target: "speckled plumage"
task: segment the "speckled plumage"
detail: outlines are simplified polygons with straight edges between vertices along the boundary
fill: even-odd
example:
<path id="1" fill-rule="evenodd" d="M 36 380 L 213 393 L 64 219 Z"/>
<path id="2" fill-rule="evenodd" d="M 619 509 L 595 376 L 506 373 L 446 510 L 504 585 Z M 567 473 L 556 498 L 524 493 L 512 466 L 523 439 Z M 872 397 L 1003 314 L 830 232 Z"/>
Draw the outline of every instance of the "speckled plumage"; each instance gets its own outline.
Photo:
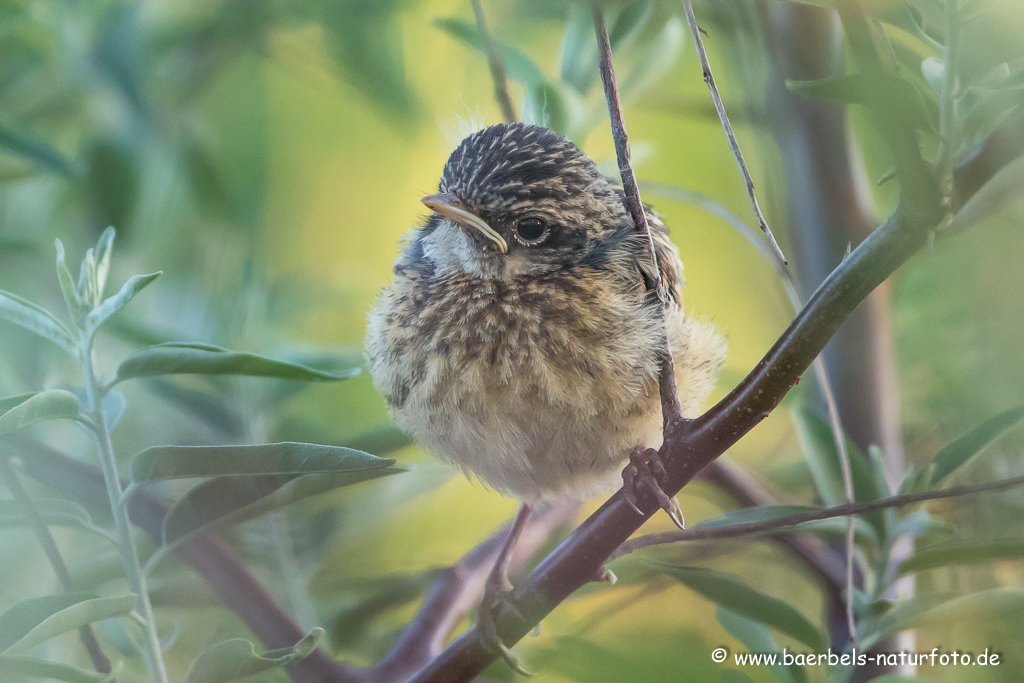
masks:
<path id="1" fill-rule="evenodd" d="M 369 319 L 366 352 L 375 384 L 388 401 L 397 424 L 433 454 L 451 462 L 500 491 L 531 502 L 554 496 L 587 497 L 611 486 L 634 445 L 659 445 L 661 420 L 657 388 L 659 333 L 657 303 L 645 292 L 639 264 L 646 262 L 646 243 L 623 208 L 621 191 L 573 143 L 546 129 L 522 124 L 496 125 L 467 137 L 446 163 L 440 190 L 502 235 L 509 245 L 506 254 L 479 233 L 436 213 L 413 230 Z M 669 299 L 667 324 L 684 411 L 692 415 L 709 393 L 725 354 L 722 336 L 706 321 L 685 317 L 681 305 L 682 263 L 659 216 L 647 210 Z M 530 246 L 516 236 L 516 224 L 525 217 L 541 219 L 548 228 L 541 243 Z"/>

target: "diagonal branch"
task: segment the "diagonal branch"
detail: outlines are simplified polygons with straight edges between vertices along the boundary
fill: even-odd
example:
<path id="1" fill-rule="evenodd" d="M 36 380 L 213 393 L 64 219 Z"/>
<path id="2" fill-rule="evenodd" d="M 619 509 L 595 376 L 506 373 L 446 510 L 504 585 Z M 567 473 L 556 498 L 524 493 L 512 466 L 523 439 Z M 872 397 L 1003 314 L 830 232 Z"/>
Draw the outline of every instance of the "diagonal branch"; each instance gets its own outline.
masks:
<path id="1" fill-rule="evenodd" d="M 807 522 L 866 513 L 878 510 L 905 507 L 918 502 L 964 496 L 993 491 L 999 491 L 1024 485 L 1024 476 L 972 485 L 964 485 L 933 491 L 891 497 L 868 502 L 850 503 L 835 507 L 795 514 L 764 521 L 701 529 L 694 529 L 644 535 L 623 543 L 613 555 L 613 559 L 649 546 L 687 541 L 724 539 L 782 532 L 788 528 Z"/>

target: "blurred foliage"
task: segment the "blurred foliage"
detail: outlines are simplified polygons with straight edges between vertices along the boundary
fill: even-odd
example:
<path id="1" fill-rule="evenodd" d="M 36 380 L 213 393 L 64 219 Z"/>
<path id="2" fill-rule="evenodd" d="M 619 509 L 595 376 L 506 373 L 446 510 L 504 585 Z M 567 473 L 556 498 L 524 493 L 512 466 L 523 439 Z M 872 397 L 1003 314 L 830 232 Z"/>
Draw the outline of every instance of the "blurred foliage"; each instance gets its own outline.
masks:
<path id="1" fill-rule="evenodd" d="M 102 406 L 123 475 L 134 453 L 171 444 L 185 475 L 220 475 L 200 482 L 162 477 L 146 489 L 175 506 L 178 535 L 214 524 L 276 600 L 311 637 L 291 651 L 262 652 L 249 631 L 181 561 L 138 536 L 143 561 L 151 557 L 150 593 L 172 680 L 216 678 L 219 665 L 260 673 L 251 680 L 285 681 L 279 665 L 308 653 L 323 626 L 331 655 L 364 666 L 380 660 L 413 614 L 436 569 L 453 563 L 509 516 L 515 505 L 429 460 L 391 427 L 365 372 L 343 382 L 308 382 L 357 371 L 367 308 L 389 273 L 400 237 L 421 216 L 418 198 L 434 189 L 446 155 L 465 132 L 500 119 L 470 3 L 461 0 L 137 1 L 0 0 L 0 288 L 43 306 L 71 333 L 104 299 L 88 274 L 103 261 L 105 227 L 119 231 L 111 283 L 141 272 L 165 272 L 138 299 L 105 321 L 96 338 L 96 373 L 101 380 L 138 378 L 110 389 Z M 915 464 L 906 489 L 964 480 L 983 481 L 1020 474 L 1021 430 L 1013 427 L 1024 381 L 1019 330 L 1024 330 L 1022 167 L 1018 159 L 970 209 L 972 227 L 956 223 L 894 278 L 895 331 L 907 456 Z M 542 633 L 515 648 L 541 681 L 666 680 L 825 681 L 825 668 L 727 670 L 708 657 L 713 648 L 805 651 L 824 631 L 821 588 L 780 546 L 758 539 L 658 548 L 616 562 L 619 586 L 589 586 L 548 617 Z M 647 197 L 664 214 L 687 265 L 687 304 L 729 332 L 730 360 L 717 391 L 720 396 L 752 367 L 792 317 L 772 267 L 718 216 L 750 220 L 750 209 L 707 94 L 678 3 L 637 1 L 605 3 L 640 180 L 686 190 Z M 992 151 L 1024 149 L 1024 18 L 1015 0 L 961 0 L 954 70 L 944 62 L 950 38 L 942 0 L 868 1 L 898 117 L 872 122 L 880 81 L 854 66 L 833 81 L 789 82 L 789 91 L 850 105 L 856 142 L 871 181 L 887 179 L 894 164 L 885 126 L 909 126 L 940 173 L 969 171 Z M 999 668 L 923 668 L 919 680 L 1014 681 L 1024 663 L 1021 586 L 1022 493 L 1013 491 L 866 516 L 857 523 L 859 570 L 873 581 L 856 597 L 865 639 L 916 626 L 919 649 L 998 650 L 1004 657 Z M 565 132 L 611 173 L 614 163 L 587 2 L 484 2 L 520 115 Z M 119 614 L 128 585 L 110 536 L 110 508 L 87 509 L 22 476 L 82 593 L 63 593 L 15 499 L 0 492 L 0 620 L 31 634 L 47 617 L 19 601 L 38 599 L 72 631 L 79 621 Z M 776 82 L 764 34 L 791 7 L 781 0 L 730 0 L 696 4 L 720 86 L 775 231 L 786 238 L 786 140 L 772 140 L 764 121 Z M 1 323 L 0 420 L 85 463 L 98 464 L 94 440 L 73 422 L 28 423 L 77 413 L 83 380 L 75 358 L 20 327 Z M 800 389 L 731 453 L 795 506 L 841 502 L 837 456 L 828 431 Z M 315 473 L 286 465 L 298 452 L 259 452 L 260 474 L 188 469 L 189 457 L 211 465 L 220 445 L 324 443 L 345 463 L 349 448 L 397 458 L 410 472 L 377 478 L 393 469 Z M 0 653 L 0 678 L 98 680 L 74 632 L 30 643 L 33 663 Z M 110 618 L 94 627 L 122 682 L 146 680 L 133 620 Z M 899 569 L 916 574 L 917 597 L 897 606 L 881 594 L 894 577 L 877 572 L 893 545 L 906 535 L 916 538 L 919 552 Z M 727 524 L 731 501 L 698 482 L 681 499 L 688 521 Z M 878 452 L 852 450 L 858 500 L 888 495 Z M 54 237 L 75 257 L 97 244 L 80 280 L 59 283 L 53 268 Z M 871 189 L 880 207 L 891 207 L 898 178 Z M 836 544 L 845 525 L 821 524 L 805 529 Z M 2 440 L 0 454 L 18 468 L 22 442 Z M 496 663 L 487 676 L 510 681 L 510 671 Z M 700 192 L 703 208 L 677 200 Z"/>

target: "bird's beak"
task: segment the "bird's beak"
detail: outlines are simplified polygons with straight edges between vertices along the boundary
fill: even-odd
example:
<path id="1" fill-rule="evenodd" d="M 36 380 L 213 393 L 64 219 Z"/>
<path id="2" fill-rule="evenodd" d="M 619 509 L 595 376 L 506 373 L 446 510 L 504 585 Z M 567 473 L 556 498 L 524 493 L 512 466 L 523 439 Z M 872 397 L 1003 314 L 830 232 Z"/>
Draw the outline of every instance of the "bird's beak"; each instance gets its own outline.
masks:
<path id="1" fill-rule="evenodd" d="M 508 244 L 502 236 L 478 216 L 462 208 L 459 199 L 452 194 L 441 193 L 426 196 L 421 199 L 422 203 L 438 214 L 460 225 L 474 228 L 480 232 L 487 238 L 496 244 L 502 253 L 508 253 Z"/>

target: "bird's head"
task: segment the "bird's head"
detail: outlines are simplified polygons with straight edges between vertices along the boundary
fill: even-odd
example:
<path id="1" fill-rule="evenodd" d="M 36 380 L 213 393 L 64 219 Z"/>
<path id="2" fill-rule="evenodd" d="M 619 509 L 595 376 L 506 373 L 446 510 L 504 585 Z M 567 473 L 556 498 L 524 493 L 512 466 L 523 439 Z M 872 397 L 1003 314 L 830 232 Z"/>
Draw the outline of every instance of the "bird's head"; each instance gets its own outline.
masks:
<path id="1" fill-rule="evenodd" d="M 631 230 L 620 192 L 573 142 L 544 127 L 515 123 L 494 125 L 467 136 L 453 152 L 445 165 L 438 193 L 422 198 L 422 202 L 434 212 L 421 233 L 420 242 L 424 256 L 442 271 L 462 271 L 497 279 L 523 274 L 537 274 L 593 259 L 605 239 L 615 234 L 629 235 Z"/>

